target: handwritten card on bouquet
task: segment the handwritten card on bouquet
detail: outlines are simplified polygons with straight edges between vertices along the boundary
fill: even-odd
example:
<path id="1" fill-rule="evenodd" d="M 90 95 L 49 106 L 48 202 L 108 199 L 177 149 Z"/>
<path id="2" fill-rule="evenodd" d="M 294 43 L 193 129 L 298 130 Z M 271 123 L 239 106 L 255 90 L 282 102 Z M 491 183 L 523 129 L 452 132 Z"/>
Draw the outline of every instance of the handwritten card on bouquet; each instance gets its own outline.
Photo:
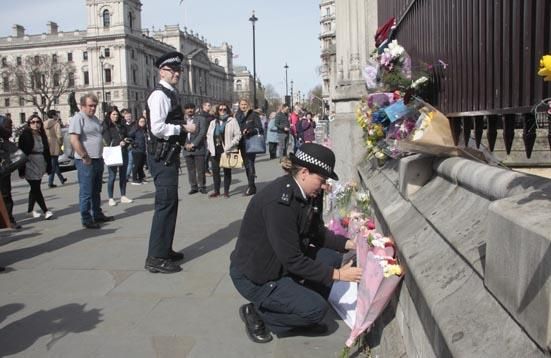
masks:
<path id="1" fill-rule="evenodd" d="M 329 302 L 338 314 L 351 329 L 353 329 L 356 319 L 356 308 L 358 284 L 344 281 L 334 281 L 329 297 Z"/>

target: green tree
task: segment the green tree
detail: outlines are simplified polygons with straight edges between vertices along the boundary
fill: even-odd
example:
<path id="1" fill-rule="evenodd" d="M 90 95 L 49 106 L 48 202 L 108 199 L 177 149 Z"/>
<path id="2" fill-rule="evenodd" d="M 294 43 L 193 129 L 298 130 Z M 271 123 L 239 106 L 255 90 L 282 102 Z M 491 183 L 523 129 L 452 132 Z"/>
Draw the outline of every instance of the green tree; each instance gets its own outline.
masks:
<path id="1" fill-rule="evenodd" d="M 59 62 L 56 55 L 47 55 L 43 55 L 29 56 L 15 61 L 11 60 L 8 65 L 10 91 L 12 94 L 23 98 L 25 102 L 32 103 L 43 116 L 56 104 L 62 95 L 72 90 L 75 86 L 75 68 L 73 64 L 68 62 Z"/>

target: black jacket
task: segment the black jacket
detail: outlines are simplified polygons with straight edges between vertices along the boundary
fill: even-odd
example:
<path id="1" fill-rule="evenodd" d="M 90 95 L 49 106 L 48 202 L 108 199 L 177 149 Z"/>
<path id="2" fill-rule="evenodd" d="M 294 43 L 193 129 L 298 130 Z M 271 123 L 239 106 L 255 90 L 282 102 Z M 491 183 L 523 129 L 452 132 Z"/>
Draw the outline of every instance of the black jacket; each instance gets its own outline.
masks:
<path id="1" fill-rule="evenodd" d="M 106 119 L 103 123 L 103 139 L 106 146 L 119 146 L 121 141 L 128 137 L 128 127 L 120 122 L 118 124 L 114 125 Z M 128 149 L 126 145 L 121 149 Z"/>
<path id="2" fill-rule="evenodd" d="M 264 134 L 264 129 L 260 118 L 257 113 L 250 109 L 243 117 L 243 125 L 241 128 L 242 132 L 247 129 L 247 134 L 243 134 L 244 137 L 247 138 L 257 134 Z"/>
<path id="3" fill-rule="evenodd" d="M 277 112 L 275 119 L 275 126 L 277 129 L 279 134 L 280 133 L 289 133 L 290 125 L 289 118 L 288 114 L 281 112 Z M 283 129 L 285 128 L 289 129 L 286 131 Z"/>
<path id="4" fill-rule="evenodd" d="M 26 128 L 21 134 L 19 138 L 18 147 L 28 156 L 33 152 L 34 144 L 34 139 L 31 128 Z M 51 162 L 50 152 L 48 142 L 46 135 L 44 131 L 40 131 L 40 135 L 42 139 L 43 147 L 43 155 L 46 162 L 46 170 L 49 175 L 52 169 Z M 19 176 L 25 176 L 25 165 L 19 167 Z"/>
<path id="5" fill-rule="evenodd" d="M 142 128 L 137 125 L 134 125 L 130 130 L 128 134 L 129 138 L 133 139 L 133 143 L 132 147 L 134 151 L 139 152 L 145 153 L 146 151 L 146 129 Z"/>
<path id="6" fill-rule="evenodd" d="M 244 215 L 235 248 L 231 255 L 231 266 L 259 285 L 291 274 L 308 280 L 330 284 L 332 280 L 333 268 L 306 256 L 310 244 L 320 247 L 325 247 L 341 251 L 345 251 L 346 238 L 335 234 L 325 228 L 320 211 L 316 211 L 312 201 L 303 198 L 299 187 L 291 175 L 286 175 L 275 180 L 251 199 Z"/>

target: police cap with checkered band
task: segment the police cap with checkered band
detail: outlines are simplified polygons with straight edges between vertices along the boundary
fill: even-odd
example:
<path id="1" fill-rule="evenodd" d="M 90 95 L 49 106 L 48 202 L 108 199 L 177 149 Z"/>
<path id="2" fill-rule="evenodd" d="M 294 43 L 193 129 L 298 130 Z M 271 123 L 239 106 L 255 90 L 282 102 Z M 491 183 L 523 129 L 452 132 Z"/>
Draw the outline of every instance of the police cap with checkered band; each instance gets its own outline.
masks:
<path id="1" fill-rule="evenodd" d="M 173 51 L 165 54 L 157 59 L 155 63 L 156 67 L 161 68 L 165 66 L 175 69 L 177 69 L 181 68 L 182 62 L 185 56 L 181 53 L 176 51 Z"/>
<path id="2" fill-rule="evenodd" d="M 328 147 L 313 143 L 305 143 L 298 148 L 295 153 L 290 153 L 289 157 L 290 157 L 292 163 L 299 166 L 307 168 L 311 172 L 318 174 L 326 178 L 330 178 L 338 181 L 338 175 L 334 172 L 335 156 L 333 152 Z"/>

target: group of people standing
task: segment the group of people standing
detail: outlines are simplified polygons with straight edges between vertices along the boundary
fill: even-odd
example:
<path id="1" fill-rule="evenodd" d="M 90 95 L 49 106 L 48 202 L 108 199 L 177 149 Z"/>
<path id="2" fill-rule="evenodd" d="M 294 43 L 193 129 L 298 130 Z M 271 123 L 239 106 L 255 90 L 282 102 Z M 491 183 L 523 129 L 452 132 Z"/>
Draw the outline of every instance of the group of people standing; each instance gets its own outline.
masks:
<path id="1" fill-rule="evenodd" d="M 277 113 L 273 112 L 270 115 L 267 130 L 267 137 L 270 159 L 280 158 L 287 155 L 287 151 L 289 146 L 289 142 L 292 138 L 292 146 L 294 152 L 302 143 L 311 143 L 315 142 L 315 133 L 316 123 L 311 112 L 303 111 L 299 105 L 295 105 L 294 109 L 289 115 L 289 105 L 283 104 Z"/>

